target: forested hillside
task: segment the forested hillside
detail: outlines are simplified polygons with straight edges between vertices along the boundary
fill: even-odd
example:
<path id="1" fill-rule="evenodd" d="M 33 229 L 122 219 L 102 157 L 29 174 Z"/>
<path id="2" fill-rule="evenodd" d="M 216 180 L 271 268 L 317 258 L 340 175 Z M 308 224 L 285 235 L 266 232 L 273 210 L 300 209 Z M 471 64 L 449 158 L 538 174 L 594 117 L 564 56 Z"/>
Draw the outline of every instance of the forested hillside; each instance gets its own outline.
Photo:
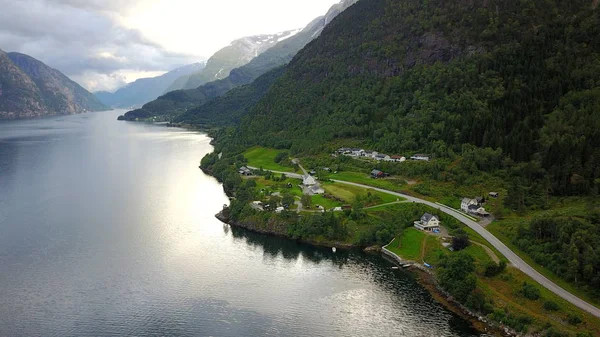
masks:
<path id="1" fill-rule="evenodd" d="M 174 119 L 175 122 L 196 125 L 200 125 L 206 127 L 216 127 L 235 126 L 239 124 L 242 117 L 246 115 L 258 102 L 266 93 L 271 86 L 284 72 L 284 67 L 280 67 L 269 72 L 261 76 L 251 84 L 232 89 L 223 96 L 210 100 L 206 103 L 190 110 Z"/>
<path id="2" fill-rule="evenodd" d="M 394 153 L 427 151 L 439 158 L 460 155 L 463 144 L 502 149 L 503 159 L 489 170 L 506 169 L 512 174 L 511 201 L 516 208 L 528 202 L 525 194 L 561 194 L 596 193 L 600 175 L 600 54 L 600 20 L 594 2 L 579 0 L 566 2 L 557 0 L 508 2 L 495 0 L 481 1 L 451 1 L 363 0 L 344 12 L 325 29 L 320 37 L 301 51 L 288 66 L 285 75 L 277 81 L 241 125 L 236 137 L 244 145 L 259 144 L 272 147 L 289 147 L 295 153 L 317 153 L 327 149 L 327 143 L 337 138 L 359 139 L 373 149 Z"/>

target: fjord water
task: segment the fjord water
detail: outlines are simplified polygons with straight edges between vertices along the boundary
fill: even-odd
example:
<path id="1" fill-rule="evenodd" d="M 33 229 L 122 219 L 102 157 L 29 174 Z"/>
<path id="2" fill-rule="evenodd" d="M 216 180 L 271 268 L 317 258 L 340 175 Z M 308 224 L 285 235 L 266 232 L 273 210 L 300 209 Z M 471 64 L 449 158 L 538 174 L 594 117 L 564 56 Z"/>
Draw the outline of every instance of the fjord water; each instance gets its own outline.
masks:
<path id="1" fill-rule="evenodd" d="M 214 216 L 228 201 L 219 183 L 197 169 L 200 158 L 212 150 L 207 135 L 154 125 L 117 122 L 116 117 L 121 111 L 0 123 L 0 336 L 336 336 L 471 336 L 476 334 L 467 323 L 442 307 L 404 271 L 393 271 L 390 264 L 379 257 L 307 247 L 288 240 L 257 235 L 222 224 Z"/>

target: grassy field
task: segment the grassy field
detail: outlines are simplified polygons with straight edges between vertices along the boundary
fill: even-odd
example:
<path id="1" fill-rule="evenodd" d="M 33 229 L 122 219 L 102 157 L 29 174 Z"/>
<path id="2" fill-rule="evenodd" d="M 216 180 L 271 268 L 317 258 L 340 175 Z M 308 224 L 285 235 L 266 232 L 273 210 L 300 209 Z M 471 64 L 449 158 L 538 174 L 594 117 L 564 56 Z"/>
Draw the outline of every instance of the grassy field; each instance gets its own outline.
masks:
<path id="1" fill-rule="evenodd" d="M 408 228 L 397 238 L 392 241 L 386 248 L 398 255 L 404 259 L 416 261 L 421 261 L 422 259 L 421 252 L 422 254 L 422 246 L 425 240 L 426 234 L 414 228 Z"/>
<path id="2" fill-rule="evenodd" d="M 374 205 L 394 202 L 399 200 L 403 200 L 402 198 L 389 194 L 364 188 L 360 187 L 337 183 L 324 183 L 323 186 L 327 193 L 342 199 L 347 203 L 351 203 L 357 196 L 366 196 L 370 193 L 374 198 L 379 200 L 375 202 Z"/>
<path id="3" fill-rule="evenodd" d="M 477 269 L 477 280 L 478 288 L 484 293 L 487 298 L 492 299 L 497 312 L 501 313 L 510 312 L 511 317 L 528 317 L 531 321 L 528 332 L 533 333 L 546 330 L 551 327 L 556 330 L 566 332 L 574 336 L 579 333 L 589 333 L 581 336 L 600 336 L 600 320 L 582 311 L 549 291 L 515 268 L 510 267 L 500 275 L 493 277 L 483 277 L 484 265 L 493 260 L 482 247 L 472 244 L 463 251 L 474 258 Z M 456 254 L 443 247 L 439 238 L 425 234 L 413 228 L 407 228 L 404 233 L 394 240 L 387 248 L 403 258 L 418 261 L 422 260 L 436 267 L 443 255 Z M 523 287 L 524 281 L 540 289 L 540 298 L 536 300 L 530 300 L 521 295 L 520 291 Z M 555 311 L 549 311 L 544 308 L 545 302 L 553 302 L 557 304 L 559 309 Z M 568 324 L 569 315 L 574 315 L 581 318 L 582 322 L 578 324 Z"/>
<path id="4" fill-rule="evenodd" d="M 357 172 L 342 171 L 344 172 L 332 173 L 324 176 L 329 179 L 334 179 L 352 182 L 385 189 L 397 192 L 403 190 L 407 185 L 405 180 L 401 179 L 396 179 L 392 178 L 386 179 L 374 179 L 369 176 L 369 174 Z"/>
<path id="5" fill-rule="evenodd" d="M 267 170 L 279 171 L 286 172 L 295 172 L 294 167 L 289 167 L 283 166 L 275 162 L 274 160 L 278 153 L 283 152 L 275 149 L 271 149 L 260 147 L 253 147 L 243 153 L 244 157 L 248 160 L 248 165 L 253 167 L 260 168 Z"/>
<path id="6" fill-rule="evenodd" d="M 324 207 L 327 210 L 337 207 L 342 206 L 342 203 L 334 200 L 328 199 L 321 195 L 316 195 L 312 196 L 312 202 L 313 208 L 315 208 L 319 205 Z"/>

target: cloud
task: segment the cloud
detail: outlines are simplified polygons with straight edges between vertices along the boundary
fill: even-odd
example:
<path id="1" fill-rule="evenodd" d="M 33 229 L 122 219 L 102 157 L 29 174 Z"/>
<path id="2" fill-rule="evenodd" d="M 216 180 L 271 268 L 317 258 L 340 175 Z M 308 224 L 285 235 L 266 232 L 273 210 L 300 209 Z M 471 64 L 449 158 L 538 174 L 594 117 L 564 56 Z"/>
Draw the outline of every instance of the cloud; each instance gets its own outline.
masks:
<path id="1" fill-rule="evenodd" d="M 272 33 L 302 27 L 318 16 L 324 14 L 330 6 L 339 0 L 191 0 L 0 0 L 0 50 L 25 53 L 61 71 L 90 90 L 115 90 L 126 81 L 136 80 L 134 74 L 140 75 L 171 70 L 179 66 L 203 60 L 235 39 L 251 35 Z"/>
<path id="2" fill-rule="evenodd" d="M 181 65 L 198 61 L 198 56 L 168 51 L 158 44 L 149 40 L 139 30 L 122 27 L 111 17 L 110 12 L 120 8 L 125 8 L 133 3 L 128 1 L 104 1 L 48 0 L 18 1 L 0 0 L 0 48 L 6 51 L 18 51 L 32 56 L 76 79 L 84 86 L 91 90 L 113 90 L 122 85 L 124 76 L 118 74 L 124 71 L 133 72 L 166 71 Z"/>

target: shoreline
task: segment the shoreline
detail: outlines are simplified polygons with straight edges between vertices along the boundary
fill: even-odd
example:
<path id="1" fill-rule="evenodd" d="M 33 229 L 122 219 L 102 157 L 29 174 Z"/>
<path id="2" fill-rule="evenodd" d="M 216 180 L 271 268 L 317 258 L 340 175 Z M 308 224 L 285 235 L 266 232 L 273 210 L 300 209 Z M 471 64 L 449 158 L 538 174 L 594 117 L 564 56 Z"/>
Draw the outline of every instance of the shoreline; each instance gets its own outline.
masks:
<path id="1" fill-rule="evenodd" d="M 457 302 L 446 292 L 440 287 L 435 276 L 423 266 L 421 270 L 416 262 L 410 269 L 417 277 L 419 284 L 425 288 L 435 300 L 447 309 L 462 318 L 468 321 L 475 330 L 482 334 L 509 337 L 520 336 L 517 332 L 512 329 L 501 324 L 494 323 L 468 309 L 462 304 Z M 232 221 L 224 214 L 225 208 L 214 215 L 218 220 L 225 224 L 248 230 L 259 234 L 276 236 L 292 240 L 287 234 L 261 229 Z M 403 259 L 390 251 L 386 252 L 385 246 L 381 247 L 367 247 L 361 250 L 366 253 L 378 253 L 382 259 L 392 258 L 394 263 L 402 267 L 399 263 Z M 334 247 L 344 249 L 359 249 L 360 247 L 347 243 L 341 244 L 342 243 L 334 244 L 326 242 L 319 242 L 311 240 L 294 240 L 297 242 L 308 244 L 317 247 L 325 247 L 329 248 Z M 210 171 L 199 165 L 199 169 L 207 175 L 214 177 Z M 208 136 L 208 130 L 203 131 L 196 129 L 192 131 L 206 132 Z M 212 137 L 211 144 L 216 140 Z M 188 128 L 185 126 L 178 126 L 184 128 Z"/>
<path id="2" fill-rule="evenodd" d="M 382 258 L 402 267 L 402 262 L 407 263 L 414 263 L 408 270 L 417 276 L 418 283 L 426 289 L 434 299 L 448 310 L 468 321 L 475 330 L 482 334 L 498 336 L 514 337 L 519 335 L 511 329 L 507 327 L 499 326 L 494 325 L 485 318 L 471 311 L 461 304 L 457 302 L 439 286 L 435 275 L 433 274 L 423 266 L 413 261 L 404 260 L 384 247 L 378 247 L 375 250 L 373 246 L 361 250 L 366 253 L 379 253 Z M 325 247 L 329 248 L 334 247 L 342 249 L 359 249 L 360 247 L 350 244 L 333 244 L 325 242 L 319 242 L 308 240 L 295 240 L 284 234 L 262 229 L 258 229 L 238 222 L 232 221 L 225 216 L 222 210 L 214 216 L 225 224 L 243 229 L 260 234 L 280 237 L 317 247 Z"/>

